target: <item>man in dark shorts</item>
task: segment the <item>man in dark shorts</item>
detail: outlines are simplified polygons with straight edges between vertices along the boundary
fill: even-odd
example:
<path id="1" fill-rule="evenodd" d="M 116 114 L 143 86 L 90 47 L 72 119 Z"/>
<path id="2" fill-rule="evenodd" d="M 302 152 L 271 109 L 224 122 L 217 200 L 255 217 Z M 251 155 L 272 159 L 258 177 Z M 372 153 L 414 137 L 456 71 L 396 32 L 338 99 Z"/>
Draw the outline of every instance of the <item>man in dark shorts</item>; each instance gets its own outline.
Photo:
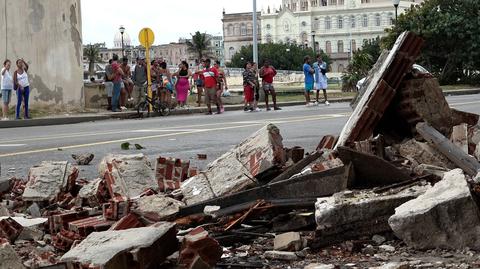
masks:
<path id="1" fill-rule="evenodd" d="M 267 58 L 264 62 L 264 64 L 260 70 L 259 74 L 262 79 L 262 87 L 265 93 L 266 110 L 268 111 L 271 110 L 269 106 L 268 98 L 268 94 L 271 94 L 274 108 L 274 110 L 282 110 L 277 106 L 276 99 L 276 94 L 275 90 L 273 86 L 273 80 L 277 73 L 276 69 L 272 66 L 271 66 L 269 61 Z"/>

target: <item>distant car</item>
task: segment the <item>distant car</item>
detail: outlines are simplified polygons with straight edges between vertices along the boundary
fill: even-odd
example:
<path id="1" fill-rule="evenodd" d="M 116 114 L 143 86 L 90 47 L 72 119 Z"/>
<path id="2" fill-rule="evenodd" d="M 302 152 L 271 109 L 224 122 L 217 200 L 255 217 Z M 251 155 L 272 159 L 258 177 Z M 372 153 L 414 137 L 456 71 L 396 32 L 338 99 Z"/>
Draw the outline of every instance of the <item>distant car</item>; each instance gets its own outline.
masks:
<path id="1" fill-rule="evenodd" d="M 425 68 L 422 66 L 417 64 L 413 64 L 412 70 L 411 73 L 413 77 L 432 77 L 431 73 Z M 361 86 L 365 83 L 366 79 L 366 77 L 365 77 L 360 80 L 356 83 L 357 90 L 360 90 Z"/>

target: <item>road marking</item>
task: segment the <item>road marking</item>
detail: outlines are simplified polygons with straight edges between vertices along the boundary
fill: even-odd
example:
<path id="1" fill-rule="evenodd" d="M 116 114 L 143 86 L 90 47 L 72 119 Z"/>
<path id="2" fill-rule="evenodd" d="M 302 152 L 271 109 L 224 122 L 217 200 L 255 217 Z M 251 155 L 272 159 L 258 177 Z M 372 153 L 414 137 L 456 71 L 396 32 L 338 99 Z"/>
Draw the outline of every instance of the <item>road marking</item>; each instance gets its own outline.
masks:
<path id="1" fill-rule="evenodd" d="M 159 128 L 152 129 L 138 130 L 117 130 L 105 132 L 88 132 L 67 134 L 55 135 L 50 136 L 34 137 L 21 139 L 9 140 L 0 140 L 0 143 L 12 143 L 51 140 L 64 139 L 84 137 L 93 136 L 97 136 L 114 134 L 118 134 L 119 132 L 126 133 L 130 132 L 135 133 L 142 131 L 153 132 L 148 130 L 154 130 L 158 129 L 158 132 L 167 132 L 169 131 L 178 132 L 186 130 L 187 131 L 195 131 L 200 127 L 208 127 L 222 125 L 247 124 L 256 124 L 260 123 L 277 121 L 281 120 L 296 119 L 300 119 L 317 118 L 318 116 L 322 116 L 339 115 L 337 114 L 325 114 L 321 115 L 301 116 L 290 117 L 276 118 L 271 118 L 258 121 L 245 121 L 221 122 L 191 125 L 189 129 L 185 129 L 184 126 L 173 127 L 169 127 L 163 131 Z"/>
<path id="2" fill-rule="evenodd" d="M 265 122 L 260 122 L 256 123 L 246 124 L 234 126 L 228 126 L 206 129 L 201 129 L 189 131 L 155 135 L 138 137 L 134 137 L 122 139 L 109 140 L 105 141 L 82 144 L 66 146 L 59 146 L 51 148 L 47 148 L 20 152 L 15 152 L 3 154 L 0 154 L 0 158 L 3 157 L 8 157 L 22 155 L 41 153 L 48 152 L 56 151 L 60 148 L 64 150 L 80 148 L 88 147 L 111 144 L 136 141 L 143 140 L 159 138 L 191 134 L 208 132 L 225 130 L 236 129 L 240 128 L 251 127 L 265 124 Z M 332 116 L 318 115 L 314 117 L 304 117 L 304 119 L 296 119 L 297 117 L 291 117 L 295 119 L 281 121 L 281 123 L 313 121 L 318 120 L 323 120 L 328 119 L 337 118 L 341 116 L 341 114 L 336 114 Z M 348 114 L 347 114 L 342 115 L 347 118 Z M 267 122 L 271 122 L 269 119 Z"/>
<path id="3" fill-rule="evenodd" d="M 0 144 L 0 147 L 19 147 L 24 146 L 27 144 Z"/>

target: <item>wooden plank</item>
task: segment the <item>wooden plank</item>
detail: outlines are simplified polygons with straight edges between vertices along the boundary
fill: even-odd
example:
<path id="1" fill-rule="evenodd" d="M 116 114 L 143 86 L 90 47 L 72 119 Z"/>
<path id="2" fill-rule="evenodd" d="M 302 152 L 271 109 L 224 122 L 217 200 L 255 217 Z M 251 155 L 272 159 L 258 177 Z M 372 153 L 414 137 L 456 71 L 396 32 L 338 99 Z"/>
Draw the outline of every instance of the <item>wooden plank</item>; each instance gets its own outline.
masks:
<path id="1" fill-rule="evenodd" d="M 416 129 L 418 132 L 424 139 L 433 144 L 433 146 L 464 171 L 464 172 L 473 177 L 479 172 L 480 168 L 480 163 L 473 157 L 469 155 L 462 151 L 459 147 L 455 146 L 452 142 L 431 126 L 424 122 L 417 123 Z"/>

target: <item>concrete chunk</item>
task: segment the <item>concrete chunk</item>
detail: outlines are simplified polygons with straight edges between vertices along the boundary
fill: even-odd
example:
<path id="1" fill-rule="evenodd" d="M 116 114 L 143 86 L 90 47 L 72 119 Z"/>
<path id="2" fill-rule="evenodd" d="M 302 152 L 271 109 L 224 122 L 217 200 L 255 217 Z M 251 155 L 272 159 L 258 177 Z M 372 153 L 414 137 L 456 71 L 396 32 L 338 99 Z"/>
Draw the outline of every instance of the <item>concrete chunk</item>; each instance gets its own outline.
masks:
<path id="1" fill-rule="evenodd" d="M 299 232 L 289 232 L 287 233 L 280 234 L 275 236 L 274 241 L 274 250 L 279 250 L 284 251 L 282 250 L 293 251 L 297 251 L 301 250 L 303 243 Z"/>
<path id="2" fill-rule="evenodd" d="M 142 197 L 136 201 L 136 207 L 132 210 L 140 215 L 152 220 L 159 221 L 164 219 L 167 217 L 172 216 L 179 212 L 180 207 L 185 205 L 183 202 L 161 195 L 153 195 L 149 196 Z"/>
<path id="3" fill-rule="evenodd" d="M 384 193 L 376 193 L 373 191 L 364 191 L 356 192 L 346 191 L 342 193 L 338 193 L 330 197 L 323 198 L 319 198 L 315 206 L 316 210 L 315 215 L 317 226 L 315 242 L 315 246 L 320 247 L 363 236 L 372 236 L 379 233 L 390 231 L 388 224 L 388 218 L 395 213 L 395 208 L 409 200 L 413 199 L 424 193 L 430 186 L 428 185 L 416 185 L 409 188 L 401 187 L 396 189 L 392 189 Z"/>
<path id="4" fill-rule="evenodd" d="M 231 150 L 220 157 L 208 165 L 205 171 L 196 176 L 189 179 L 182 184 L 181 189 L 184 196 L 184 201 L 188 206 L 197 203 L 213 198 L 238 192 L 247 188 L 255 184 L 254 178 L 264 172 L 276 166 L 280 166 L 284 163 L 285 159 L 281 135 L 279 130 L 274 124 L 269 124 L 258 131 Z"/>
<path id="5" fill-rule="evenodd" d="M 136 154 L 134 155 L 108 155 L 103 158 L 99 166 L 99 172 L 101 177 L 105 177 L 107 186 L 112 197 L 116 197 L 120 196 L 125 199 L 129 198 L 130 199 L 138 196 L 148 189 L 158 190 L 158 186 L 155 180 L 154 172 L 150 162 L 146 156 L 142 154 Z"/>
<path id="6" fill-rule="evenodd" d="M 58 162 L 54 161 L 43 161 L 40 165 L 32 167 L 29 172 L 28 179 L 25 190 L 23 194 L 23 199 L 27 201 L 49 201 L 58 197 L 62 193 L 68 192 L 73 187 L 79 172 L 77 168 L 65 161 Z"/>
<path id="7" fill-rule="evenodd" d="M 81 267 L 96 267 L 104 269 L 120 269 L 137 268 L 141 269 L 155 267 L 165 261 L 166 257 L 177 251 L 178 245 L 176 234 L 175 224 L 163 222 L 155 224 L 154 226 L 115 231 L 95 232 L 91 234 L 84 240 L 65 254 L 61 259 L 62 262 L 66 262 Z"/>
<path id="8" fill-rule="evenodd" d="M 389 224 L 395 234 L 411 247 L 419 249 L 439 248 L 454 249 L 459 249 L 467 247 L 474 249 L 480 249 L 480 212 L 471 194 L 463 172 L 459 169 L 455 169 L 445 174 L 442 180 L 424 194 L 415 199 L 405 203 L 395 209 L 395 214 L 389 220 Z"/>
<path id="9" fill-rule="evenodd" d="M 9 243 L 4 241 L 0 238 L 0 269 L 25 269 L 24 265 L 22 263 L 20 258 L 17 254 L 13 248 Z"/>
<path id="10" fill-rule="evenodd" d="M 264 253 L 264 257 L 267 259 L 278 260 L 293 261 L 298 259 L 298 257 L 294 252 L 278 251 L 267 251 Z"/>

